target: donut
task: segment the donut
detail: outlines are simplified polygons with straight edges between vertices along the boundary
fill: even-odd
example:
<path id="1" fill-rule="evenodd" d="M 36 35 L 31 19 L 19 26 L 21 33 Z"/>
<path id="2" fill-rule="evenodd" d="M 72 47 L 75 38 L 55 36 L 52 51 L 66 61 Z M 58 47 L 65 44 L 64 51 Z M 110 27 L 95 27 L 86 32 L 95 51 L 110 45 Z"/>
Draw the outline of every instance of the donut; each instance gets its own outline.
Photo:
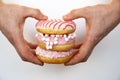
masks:
<path id="1" fill-rule="evenodd" d="M 36 27 L 37 31 L 42 33 L 49 34 L 60 34 L 58 35 L 63 34 L 69 34 L 74 32 L 76 28 L 76 26 L 74 22 L 72 21 L 66 21 L 58 19 L 51 19 L 49 20 L 45 20 L 39 21 L 36 25 Z"/>
<path id="2" fill-rule="evenodd" d="M 36 50 L 37 58 L 41 60 L 40 61 L 51 64 L 59 64 L 64 63 L 70 60 L 73 55 L 73 50 L 68 51 L 64 52 L 60 52 L 48 50 L 43 49 L 39 47 L 37 47 Z"/>
<path id="3" fill-rule="evenodd" d="M 39 59 L 44 62 L 47 63 L 58 64 L 67 62 L 71 58 L 73 54 L 73 50 L 72 50 L 75 44 L 75 38 L 76 36 L 74 32 L 75 32 L 76 28 L 76 26 L 74 22 L 72 21 L 65 21 L 58 19 L 52 19 L 50 20 L 46 20 L 38 21 L 36 24 L 36 29 L 37 31 L 36 36 L 35 34 L 38 43 L 38 47 L 36 48 L 36 52 L 38 59 Z"/>
<path id="4" fill-rule="evenodd" d="M 38 46 L 44 49 L 50 49 L 56 51 L 65 51 L 69 50 L 74 47 L 75 43 L 75 34 L 71 34 L 65 35 L 67 34 L 63 35 L 49 35 L 47 34 L 43 35 L 42 33 L 38 33 L 37 35 L 36 33 L 37 43 L 38 41 Z"/>

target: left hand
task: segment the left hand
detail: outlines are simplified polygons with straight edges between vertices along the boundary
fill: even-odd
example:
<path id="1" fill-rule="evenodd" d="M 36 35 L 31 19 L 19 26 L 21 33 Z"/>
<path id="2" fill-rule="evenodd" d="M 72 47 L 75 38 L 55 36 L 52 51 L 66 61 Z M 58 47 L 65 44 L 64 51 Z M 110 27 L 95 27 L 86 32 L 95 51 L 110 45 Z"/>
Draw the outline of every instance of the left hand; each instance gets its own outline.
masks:
<path id="1" fill-rule="evenodd" d="M 74 56 L 73 57 L 69 62 L 65 63 L 65 65 L 72 65 L 76 64 L 80 62 L 85 62 L 88 58 L 96 45 L 111 31 L 113 30 L 120 21 L 120 9 L 119 4 L 120 6 L 119 0 L 118 2 L 110 3 L 111 4 L 98 5 L 86 7 L 73 10 L 71 12 L 64 16 L 63 17 L 64 20 L 73 20 L 79 18 L 85 18 L 86 22 L 86 35 L 84 40 L 82 44 L 77 46 L 76 48 L 79 48 L 79 52 Z"/>

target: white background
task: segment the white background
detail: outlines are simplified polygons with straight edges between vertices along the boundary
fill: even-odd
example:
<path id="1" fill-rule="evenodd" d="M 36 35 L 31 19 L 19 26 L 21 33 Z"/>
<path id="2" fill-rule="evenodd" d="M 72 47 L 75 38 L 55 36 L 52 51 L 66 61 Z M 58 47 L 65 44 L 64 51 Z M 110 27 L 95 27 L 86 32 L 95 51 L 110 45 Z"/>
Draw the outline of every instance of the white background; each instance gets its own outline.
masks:
<path id="1" fill-rule="evenodd" d="M 14 48 L 8 41 L 1 32 L 0 35 L 0 80 L 120 80 L 120 34 L 120 25 L 118 25 L 115 29 L 98 44 L 93 51 L 92 54 L 86 63 L 80 63 L 76 65 L 72 66 L 65 66 L 61 64 L 60 65 L 46 64 L 43 67 L 22 61 L 18 55 Z M 108 3 L 108 0 L 3 0 L 6 2 L 10 3 L 14 3 L 40 9 L 43 13 L 49 16 L 49 18 L 60 18 L 65 14 L 71 10 L 75 8 L 78 8 L 90 5 L 93 5 L 103 3 Z M 34 19 L 28 18 L 26 21 L 24 35 L 27 40 L 34 43 L 36 42 L 34 36 L 36 32 L 34 27 L 36 22 L 38 22 Z M 77 42 L 82 40 L 84 38 L 85 32 L 85 27 L 84 20 L 82 19 L 77 19 L 79 20 L 75 20 L 77 27 L 76 34 L 77 32 Z"/>

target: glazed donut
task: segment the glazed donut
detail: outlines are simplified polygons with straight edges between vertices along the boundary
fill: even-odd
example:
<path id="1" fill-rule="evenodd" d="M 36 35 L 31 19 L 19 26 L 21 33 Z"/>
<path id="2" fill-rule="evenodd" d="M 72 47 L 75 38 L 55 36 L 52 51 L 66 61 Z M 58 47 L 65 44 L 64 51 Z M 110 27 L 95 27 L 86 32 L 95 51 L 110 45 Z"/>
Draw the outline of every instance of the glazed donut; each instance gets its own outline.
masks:
<path id="1" fill-rule="evenodd" d="M 57 51 L 67 51 L 74 47 L 75 43 L 75 34 L 61 35 L 46 35 L 48 34 L 43 35 L 42 33 L 38 33 L 37 35 L 36 33 L 36 37 L 38 42 L 38 46 L 44 49 L 49 49 Z"/>
<path id="2" fill-rule="evenodd" d="M 44 20 L 37 22 L 36 27 L 37 32 L 36 37 L 38 44 L 38 48 L 36 50 L 37 57 L 42 61 L 46 63 L 58 64 L 66 62 L 71 58 L 73 54 L 72 50 L 75 44 L 75 37 L 76 37 L 74 32 L 76 28 L 76 26 L 74 22 L 72 21 L 65 21 L 58 19 L 53 19 L 51 20 Z"/>
<path id="3" fill-rule="evenodd" d="M 68 51 L 64 52 L 60 52 L 47 50 L 43 49 L 39 47 L 36 48 L 36 52 L 38 59 L 39 59 L 44 62 L 46 63 L 53 64 L 59 64 L 64 63 L 70 60 L 74 53 L 73 54 L 73 50 Z"/>
<path id="4" fill-rule="evenodd" d="M 49 20 L 45 20 L 39 21 L 36 25 L 36 27 L 37 31 L 42 33 L 49 34 L 60 34 L 58 35 L 63 34 L 69 34 L 74 32 L 76 28 L 76 26 L 74 22 L 72 21 L 65 21 L 58 19 L 51 19 Z"/>

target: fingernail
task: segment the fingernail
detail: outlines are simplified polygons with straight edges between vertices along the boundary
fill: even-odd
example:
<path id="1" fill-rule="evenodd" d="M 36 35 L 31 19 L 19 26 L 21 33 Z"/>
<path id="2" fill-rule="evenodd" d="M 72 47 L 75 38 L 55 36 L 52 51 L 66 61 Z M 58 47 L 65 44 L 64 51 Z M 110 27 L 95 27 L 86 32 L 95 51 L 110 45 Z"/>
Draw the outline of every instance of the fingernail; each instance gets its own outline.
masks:
<path id="1" fill-rule="evenodd" d="M 70 65 L 65 63 L 65 64 L 63 65 L 68 66 Z"/>
<path id="2" fill-rule="evenodd" d="M 68 63 L 63 64 L 66 66 L 72 66 L 72 63 L 71 65 L 68 61 Z"/>
<path id="3" fill-rule="evenodd" d="M 66 66 L 68 66 L 72 65 L 71 62 L 71 60 L 63 64 Z"/>
<path id="4" fill-rule="evenodd" d="M 37 60 L 34 64 L 42 66 L 45 64 L 39 60 Z"/>
<path id="5" fill-rule="evenodd" d="M 45 64 L 43 63 L 38 63 L 36 65 L 44 66 L 43 65 Z"/>
<path id="6" fill-rule="evenodd" d="M 64 14 L 63 19 L 66 20 L 67 16 L 65 15 Z"/>
<path id="7" fill-rule="evenodd" d="M 38 64 L 41 66 L 43 66 L 43 64 Z"/>
<path id="8" fill-rule="evenodd" d="M 43 17 L 44 19 L 48 19 L 48 17 L 44 15 Z"/>

